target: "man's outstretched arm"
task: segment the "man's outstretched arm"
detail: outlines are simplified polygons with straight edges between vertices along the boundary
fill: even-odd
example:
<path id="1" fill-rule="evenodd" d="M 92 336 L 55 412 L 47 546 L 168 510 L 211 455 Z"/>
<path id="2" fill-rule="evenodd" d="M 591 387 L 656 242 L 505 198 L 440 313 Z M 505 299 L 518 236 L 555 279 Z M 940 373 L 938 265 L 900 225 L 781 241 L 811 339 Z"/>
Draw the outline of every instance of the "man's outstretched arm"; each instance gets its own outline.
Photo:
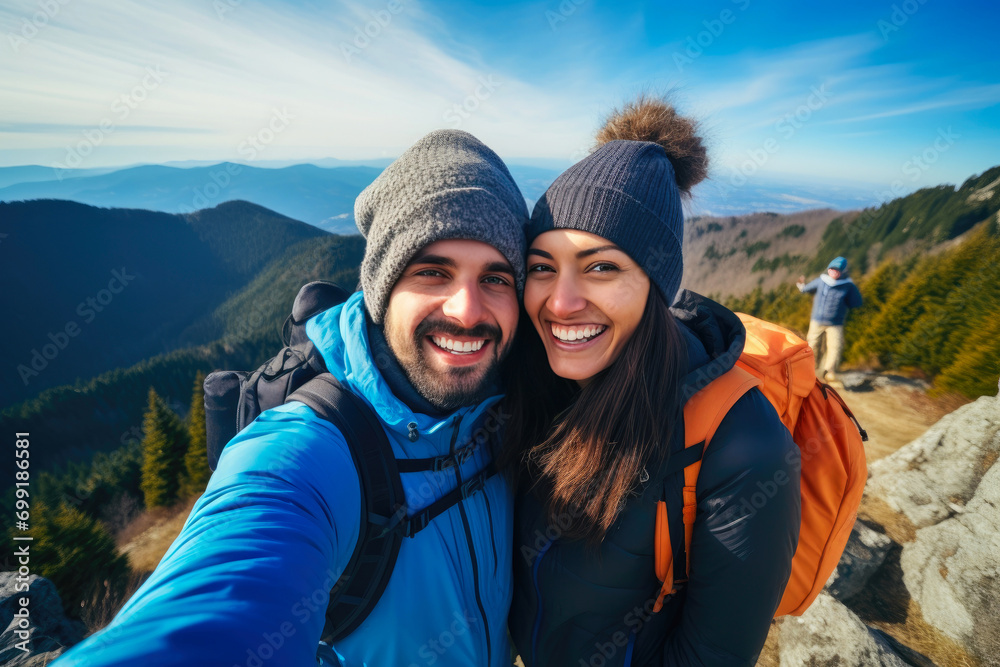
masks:
<path id="1" fill-rule="evenodd" d="M 817 278 L 807 283 L 804 282 L 804 277 L 800 277 L 800 279 L 796 285 L 800 292 L 805 293 L 812 293 L 817 291 L 821 282 L 821 278 Z"/>
<path id="2" fill-rule="evenodd" d="M 152 667 L 163 665 L 314 665 L 317 646 L 324 624 L 329 592 L 349 560 L 357 540 L 360 518 L 360 485 L 347 445 L 337 429 L 302 405 L 293 403 L 266 412 L 228 444 L 205 492 L 155 571 L 106 628 L 78 644 L 54 663 L 57 667 L 122 665 Z"/>

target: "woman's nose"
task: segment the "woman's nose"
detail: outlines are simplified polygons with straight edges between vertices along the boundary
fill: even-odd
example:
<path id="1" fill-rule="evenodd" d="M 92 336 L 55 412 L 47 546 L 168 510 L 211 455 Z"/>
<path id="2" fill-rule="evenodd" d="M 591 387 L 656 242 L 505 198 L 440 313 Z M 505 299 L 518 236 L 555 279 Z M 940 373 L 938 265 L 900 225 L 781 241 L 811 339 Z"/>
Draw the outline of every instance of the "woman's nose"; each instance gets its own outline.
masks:
<path id="1" fill-rule="evenodd" d="M 573 314 L 586 308 L 587 302 L 575 280 L 569 276 L 559 276 L 556 280 L 547 305 L 554 316 L 561 318 L 567 318 Z"/>

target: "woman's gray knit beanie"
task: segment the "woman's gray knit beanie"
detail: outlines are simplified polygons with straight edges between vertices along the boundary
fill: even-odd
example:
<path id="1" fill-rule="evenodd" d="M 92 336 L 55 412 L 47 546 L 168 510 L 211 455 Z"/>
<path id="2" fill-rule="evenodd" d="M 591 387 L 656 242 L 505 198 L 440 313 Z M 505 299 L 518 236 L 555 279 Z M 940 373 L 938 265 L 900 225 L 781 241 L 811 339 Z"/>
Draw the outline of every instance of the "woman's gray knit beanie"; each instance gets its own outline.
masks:
<path id="1" fill-rule="evenodd" d="M 383 171 L 356 199 L 355 223 L 368 242 L 361 268 L 361 283 L 367 309 L 374 322 L 382 324 L 388 306 L 389 296 L 402 271 L 421 248 L 438 240 L 461 239 L 481 241 L 495 247 L 513 267 L 518 294 L 522 293 L 524 281 L 525 229 L 528 219 L 526 203 L 506 166 L 498 155 L 469 133 L 456 130 L 437 130 L 423 137 Z"/>

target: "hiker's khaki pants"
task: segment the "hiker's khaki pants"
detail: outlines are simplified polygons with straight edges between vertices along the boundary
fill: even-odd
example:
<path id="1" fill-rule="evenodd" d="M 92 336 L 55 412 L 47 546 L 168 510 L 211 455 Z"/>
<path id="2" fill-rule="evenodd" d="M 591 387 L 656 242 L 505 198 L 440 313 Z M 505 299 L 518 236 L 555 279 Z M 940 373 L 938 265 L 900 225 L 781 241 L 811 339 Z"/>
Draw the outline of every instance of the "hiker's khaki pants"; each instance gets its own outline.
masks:
<path id="1" fill-rule="evenodd" d="M 844 325 L 827 325 L 821 324 L 816 321 L 811 321 L 807 337 L 807 343 L 813 350 L 816 357 L 817 375 L 822 379 L 827 372 L 835 375 L 839 367 L 844 346 Z M 825 346 L 825 355 L 821 355 Z"/>

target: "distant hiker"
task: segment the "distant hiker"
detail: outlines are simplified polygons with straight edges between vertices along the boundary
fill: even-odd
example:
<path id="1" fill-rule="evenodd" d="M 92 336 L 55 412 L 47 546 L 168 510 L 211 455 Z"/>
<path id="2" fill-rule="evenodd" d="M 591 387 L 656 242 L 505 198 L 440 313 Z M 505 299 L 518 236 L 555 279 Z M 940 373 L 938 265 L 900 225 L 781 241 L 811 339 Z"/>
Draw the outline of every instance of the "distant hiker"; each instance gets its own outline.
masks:
<path id="1" fill-rule="evenodd" d="M 598 137 L 601 147 L 560 175 L 535 206 L 530 227 L 524 307 L 529 319 L 515 344 L 523 347 L 508 394 L 512 415 L 504 446 L 519 472 L 514 549 L 514 600 L 510 617 L 510 633 L 526 667 L 577 667 L 581 665 L 754 665 L 790 576 L 800 528 L 798 448 L 770 402 L 737 365 L 747 333 L 738 316 L 715 302 L 685 290 L 675 302 L 682 276 L 683 198 L 707 174 L 707 154 L 693 124 L 660 100 L 642 99 L 610 117 Z M 656 537 L 661 522 L 660 501 L 667 501 L 663 523 L 676 541 L 674 575 L 661 575 Z M 713 415 L 689 423 L 686 408 L 701 392 L 731 378 L 739 382 L 720 399 L 703 402 Z M 703 438 L 685 450 L 687 434 L 717 426 L 708 448 Z M 688 485 L 688 466 L 700 468 L 700 478 Z M 689 529 L 688 561 L 680 554 Z M 681 591 L 666 595 L 676 580 Z"/>
<path id="2" fill-rule="evenodd" d="M 405 529 L 390 578 L 372 610 L 350 633 L 321 650 L 324 664 L 372 667 L 418 665 L 506 667 L 511 663 L 506 621 L 511 597 L 512 492 L 505 477 L 493 473 L 494 436 L 505 419 L 498 409 L 500 366 L 515 336 L 524 277 L 526 202 L 499 156 L 466 132 L 449 130 L 430 133 L 411 147 L 359 195 L 355 218 L 368 243 L 361 269 L 361 292 L 307 320 L 304 331 L 337 381 L 373 410 L 396 458 L 406 500 L 395 515 L 381 517 L 383 534 Z M 301 401 L 264 411 L 226 446 L 206 490 L 156 570 L 105 629 L 86 639 L 55 662 L 58 667 L 122 665 L 314 665 L 332 591 L 350 561 L 368 513 L 359 469 L 351 455 L 371 453 L 376 443 L 352 451 L 344 433 Z M 360 573 L 379 560 L 360 553 Z"/>
<path id="3" fill-rule="evenodd" d="M 844 257 L 838 257 L 831 261 L 825 273 L 806 285 L 804 276 L 800 276 L 796 285 L 802 293 L 815 293 L 807 340 L 808 344 L 817 354 L 817 376 L 828 381 L 836 381 L 844 346 L 844 325 L 848 310 L 862 306 L 862 298 L 860 292 L 848 274 L 848 263 Z M 819 353 L 821 343 L 825 344 L 826 353 L 821 360 Z"/>

